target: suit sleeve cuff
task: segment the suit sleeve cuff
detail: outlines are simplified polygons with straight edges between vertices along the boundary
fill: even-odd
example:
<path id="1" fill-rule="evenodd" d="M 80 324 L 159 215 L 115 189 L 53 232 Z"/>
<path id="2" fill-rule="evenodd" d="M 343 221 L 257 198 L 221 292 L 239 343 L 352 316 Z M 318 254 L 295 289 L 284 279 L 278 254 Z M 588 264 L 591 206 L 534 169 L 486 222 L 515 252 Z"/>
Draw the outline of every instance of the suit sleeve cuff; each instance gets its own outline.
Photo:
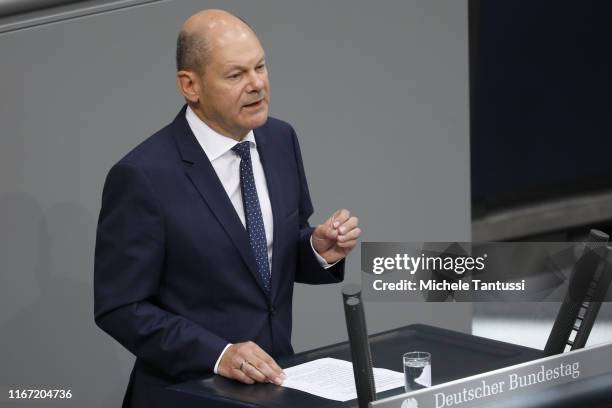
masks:
<path id="1" fill-rule="evenodd" d="M 218 367 L 223 356 L 225 352 L 232 344 L 233 343 L 228 343 L 222 351 L 217 360 L 214 366 L 214 374 L 218 374 Z"/>
<path id="2" fill-rule="evenodd" d="M 315 256 L 321 267 L 325 269 L 329 269 L 340 261 L 337 261 L 332 264 L 329 264 L 314 248 L 314 247 L 312 243 L 312 235 L 310 238 L 310 245 Z"/>

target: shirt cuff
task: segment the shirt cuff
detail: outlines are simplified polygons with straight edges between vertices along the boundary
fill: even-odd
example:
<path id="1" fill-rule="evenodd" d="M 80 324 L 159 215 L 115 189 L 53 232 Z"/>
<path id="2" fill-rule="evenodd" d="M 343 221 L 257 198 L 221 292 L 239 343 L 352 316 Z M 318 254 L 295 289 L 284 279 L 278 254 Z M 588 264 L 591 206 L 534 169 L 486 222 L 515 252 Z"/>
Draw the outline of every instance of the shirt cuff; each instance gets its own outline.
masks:
<path id="1" fill-rule="evenodd" d="M 333 266 L 337 263 L 340 261 L 337 261 L 332 264 L 329 264 L 314 248 L 313 244 L 312 243 L 312 235 L 310 238 L 310 244 L 313 252 L 317 260 L 321 266 L 322 268 L 327 269 L 331 268 Z"/>
<path id="2" fill-rule="evenodd" d="M 232 344 L 233 343 L 228 343 L 223 350 L 217 360 L 215 364 L 213 372 L 215 373 L 213 374 L 218 374 L 218 367 L 223 356 L 225 352 Z"/>

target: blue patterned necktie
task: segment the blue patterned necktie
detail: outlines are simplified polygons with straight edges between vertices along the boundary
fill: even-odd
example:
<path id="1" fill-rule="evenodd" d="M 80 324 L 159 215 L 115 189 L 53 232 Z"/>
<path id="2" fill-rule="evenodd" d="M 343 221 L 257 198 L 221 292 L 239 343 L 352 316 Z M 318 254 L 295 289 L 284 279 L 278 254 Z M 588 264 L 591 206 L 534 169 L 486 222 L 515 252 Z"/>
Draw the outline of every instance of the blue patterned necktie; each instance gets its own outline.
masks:
<path id="1" fill-rule="evenodd" d="M 246 221 L 246 227 L 249 237 L 250 245 L 254 253 L 258 272 L 266 291 L 270 292 L 270 281 L 271 277 L 268 256 L 266 235 L 259 201 L 255 184 L 250 153 L 250 145 L 248 141 L 244 141 L 235 145 L 232 149 L 241 159 L 240 164 L 240 182 Z"/>

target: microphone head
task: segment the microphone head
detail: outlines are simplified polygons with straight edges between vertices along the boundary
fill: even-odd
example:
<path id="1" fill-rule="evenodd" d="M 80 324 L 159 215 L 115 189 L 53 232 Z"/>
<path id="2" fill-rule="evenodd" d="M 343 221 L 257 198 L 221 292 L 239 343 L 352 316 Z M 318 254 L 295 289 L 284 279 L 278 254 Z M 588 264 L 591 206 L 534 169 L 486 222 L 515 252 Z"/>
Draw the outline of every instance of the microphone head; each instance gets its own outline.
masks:
<path id="1" fill-rule="evenodd" d="M 349 298 L 353 298 L 355 297 L 360 299 L 361 297 L 361 286 L 356 284 L 346 284 L 342 289 L 342 294 L 345 300 Z"/>
<path id="2" fill-rule="evenodd" d="M 588 241 L 595 242 L 607 242 L 609 239 L 609 235 L 599 230 L 595 229 L 591 229 L 589 235 Z"/>

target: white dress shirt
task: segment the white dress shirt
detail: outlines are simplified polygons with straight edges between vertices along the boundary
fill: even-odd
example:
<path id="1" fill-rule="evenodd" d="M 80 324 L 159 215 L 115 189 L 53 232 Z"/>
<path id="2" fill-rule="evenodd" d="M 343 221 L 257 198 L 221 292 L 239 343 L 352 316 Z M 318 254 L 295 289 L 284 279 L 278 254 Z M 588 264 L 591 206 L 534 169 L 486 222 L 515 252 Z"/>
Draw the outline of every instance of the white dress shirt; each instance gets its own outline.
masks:
<path id="1" fill-rule="evenodd" d="M 186 111 L 186 119 L 192 131 L 211 163 L 232 204 L 242 223 L 246 227 L 245 215 L 240 184 L 240 157 L 231 149 L 239 142 L 214 131 L 204 122 L 188 107 Z M 273 221 L 272 210 L 264 172 L 256 145 L 254 134 L 251 129 L 241 141 L 249 141 L 251 159 L 254 179 L 264 224 L 269 264 L 272 265 Z"/>
<path id="2" fill-rule="evenodd" d="M 212 129 L 194 113 L 191 107 L 186 108 L 186 119 L 194 135 L 210 161 L 230 200 L 243 225 L 246 227 L 245 215 L 240 184 L 240 157 L 231 149 L 239 142 L 235 140 L 220 134 Z M 251 129 L 241 141 L 249 141 L 253 173 L 265 229 L 268 258 L 270 267 L 272 266 L 273 221 L 272 210 L 265 175 L 257 148 L 253 131 Z M 326 262 L 313 248 L 313 252 L 321 265 L 326 269 L 334 265 Z M 224 353 L 231 344 L 230 342 L 222 351 L 214 367 L 214 373 L 217 374 L 218 366 Z"/>

